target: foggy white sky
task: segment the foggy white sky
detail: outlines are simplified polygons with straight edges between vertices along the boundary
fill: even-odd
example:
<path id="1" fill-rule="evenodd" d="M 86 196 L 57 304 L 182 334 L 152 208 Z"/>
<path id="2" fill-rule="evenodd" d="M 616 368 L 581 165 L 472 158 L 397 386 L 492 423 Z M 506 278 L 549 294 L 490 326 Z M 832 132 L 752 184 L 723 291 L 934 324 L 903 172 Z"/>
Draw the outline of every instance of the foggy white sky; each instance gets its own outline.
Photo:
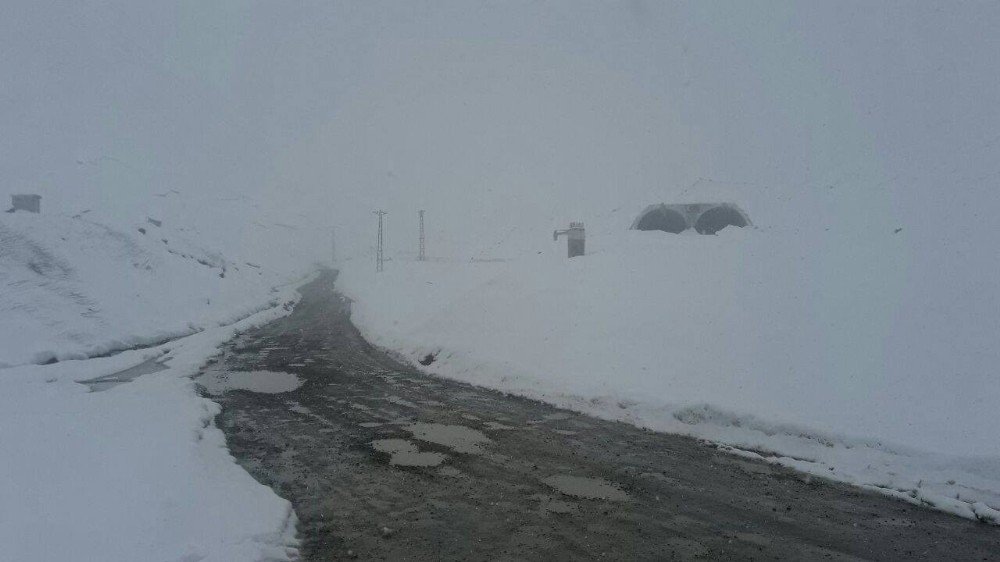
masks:
<path id="1" fill-rule="evenodd" d="M 554 2 L 181 2 L 8 0 L 0 5 L 0 175 L 6 191 L 38 191 L 57 209 L 62 200 L 140 199 L 172 187 L 188 194 L 246 193 L 321 223 L 338 223 L 346 249 L 361 249 L 373 225 L 372 208 L 390 211 L 391 241 L 407 252 L 417 208 L 426 208 L 440 252 L 477 253 L 503 237 L 522 237 L 512 248 L 545 242 L 543 233 L 570 220 L 583 219 L 596 229 L 620 227 L 649 202 L 727 197 L 745 205 L 759 226 L 795 223 L 780 202 L 836 187 L 838 196 L 804 204 L 838 223 L 928 224 L 987 233 L 984 226 L 955 226 L 957 216 L 1000 209 L 995 188 L 1000 166 L 1000 5 L 995 2 Z M 712 178 L 729 194 L 684 192 L 697 178 Z M 934 237 L 916 232 L 914 245 Z"/>

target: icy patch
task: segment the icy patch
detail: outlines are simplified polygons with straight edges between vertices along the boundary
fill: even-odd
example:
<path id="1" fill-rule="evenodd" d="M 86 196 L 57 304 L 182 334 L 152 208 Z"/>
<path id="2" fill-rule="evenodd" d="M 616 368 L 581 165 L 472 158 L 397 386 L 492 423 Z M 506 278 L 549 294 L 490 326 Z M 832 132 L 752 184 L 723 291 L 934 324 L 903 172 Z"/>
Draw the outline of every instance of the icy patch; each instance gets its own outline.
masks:
<path id="1" fill-rule="evenodd" d="M 373 447 L 377 451 L 390 454 L 390 465 L 397 466 L 424 467 L 436 466 L 440 464 L 448 457 L 444 454 L 433 452 L 421 452 L 417 446 L 411 442 L 403 439 L 384 439 L 371 442 Z"/>
<path id="2" fill-rule="evenodd" d="M 469 454 L 483 454 L 482 446 L 493 442 L 479 431 L 464 426 L 417 422 L 402 428 L 413 435 L 416 439 L 445 446 L 457 452 Z"/>
<path id="3" fill-rule="evenodd" d="M 587 499 L 599 499 L 622 502 L 628 500 L 629 496 L 616 485 L 597 478 L 592 478 L 564 475 L 554 475 L 542 480 L 543 483 L 564 494 L 575 497 Z"/>
<path id="4" fill-rule="evenodd" d="M 223 371 L 207 373 L 198 379 L 198 383 L 204 387 L 210 395 L 220 395 L 231 390 L 244 390 L 261 393 L 268 393 L 273 394 L 294 391 L 302 385 L 302 381 L 294 374 L 284 372 L 268 371 L 250 371 L 242 372 L 238 371 L 232 372 Z"/>

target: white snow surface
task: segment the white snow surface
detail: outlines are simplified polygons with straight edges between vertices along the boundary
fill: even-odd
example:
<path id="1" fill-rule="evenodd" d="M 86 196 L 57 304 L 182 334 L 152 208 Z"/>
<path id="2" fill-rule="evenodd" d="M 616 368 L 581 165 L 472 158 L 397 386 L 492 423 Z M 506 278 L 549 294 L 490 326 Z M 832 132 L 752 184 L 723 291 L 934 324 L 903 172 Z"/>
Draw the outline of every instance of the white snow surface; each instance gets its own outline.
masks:
<path id="1" fill-rule="evenodd" d="M 229 244 L 229 251 L 213 249 L 226 242 L 224 230 L 240 223 L 230 219 L 211 236 L 176 217 L 164 220 L 168 206 L 160 206 L 157 227 L 143 214 L 129 215 L 119 208 L 103 216 L 17 213 L 0 216 L 0 438 L 0 559 L 44 561 L 81 560 L 133 561 L 138 560 L 287 560 L 297 558 L 296 517 L 290 503 L 253 479 L 228 453 L 223 433 L 212 424 L 220 406 L 198 394 L 190 378 L 235 333 L 286 315 L 310 266 L 301 256 L 288 257 L 267 247 Z M 79 382 L 112 375 L 153 360 L 166 368 L 98 393 Z M 240 249 L 253 253 L 241 258 Z"/>
<path id="2" fill-rule="evenodd" d="M 632 217 L 613 213 L 594 223 L 586 257 L 566 259 L 564 240 L 527 257 L 494 262 L 437 259 L 421 262 L 395 258 L 380 275 L 368 260 L 352 260 L 344 266 L 339 284 L 355 300 L 354 320 L 374 343 L 397 351 L 413 362 L 436 353 L 428 372 L 551 402 L 559 406 L 658 430 L 691 435 L 812 473 L 873 488 L 969 517 L 1000 523 L 1000 454 L 995 405 L 1000 403 L 995 308 L 982 306 L 997 299 L 996 289 L 983 289 L 997 261 L 978 252 L 953 271 L 930 269 L 911 257 L 912 240 L 892 230 L 814 226 L 725 229 L 716 236 L 625 231 Z"/>

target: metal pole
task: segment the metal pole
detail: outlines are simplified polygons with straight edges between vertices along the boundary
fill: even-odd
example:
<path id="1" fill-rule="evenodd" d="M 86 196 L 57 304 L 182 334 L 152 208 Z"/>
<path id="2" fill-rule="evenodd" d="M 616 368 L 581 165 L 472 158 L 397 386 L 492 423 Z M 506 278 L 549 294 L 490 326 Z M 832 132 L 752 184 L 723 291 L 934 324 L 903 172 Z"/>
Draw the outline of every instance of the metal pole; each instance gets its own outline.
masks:
<path id="1" fill-rule="evenodd" d="M 425 248 L 425 236 L 424 217 L 425 211 L 423 210 L 418 211 L 419 217 L 419 252 L 418 261 L 426 261 Z"/>
<path id="2" fill-rule="evenodd" d="M 376 253 L 376 262 L 377 272 L 380 272 L 384 270 L 384 235 L 383 218 L 387 213 L 380 209 L 380 210 L 372 212 L 378 216 L 378 227 Z"/>

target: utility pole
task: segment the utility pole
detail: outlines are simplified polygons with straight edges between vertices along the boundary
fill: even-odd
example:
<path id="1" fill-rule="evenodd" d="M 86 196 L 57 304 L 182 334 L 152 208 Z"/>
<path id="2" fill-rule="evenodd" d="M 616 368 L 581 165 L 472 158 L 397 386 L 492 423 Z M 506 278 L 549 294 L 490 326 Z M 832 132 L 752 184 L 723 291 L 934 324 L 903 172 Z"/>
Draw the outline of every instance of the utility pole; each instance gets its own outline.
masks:
<path id="1" fill-rule="evenodd" d="M 381 209 L 372 213 L 378 215 L 378 226 L 377 241 L 376 258 L 377 272 L 380 272 L 384 270 L 384 221 L 383 217 L 388 214 Z"/>
<path id="2" fill-rule="evenodd" d="M 423 210 L 418 211 L 419 217 L 419 250 L 418 261 L 426 261 L 425 246 L 425 232 L 424 219 L 425 211 Z"/>

